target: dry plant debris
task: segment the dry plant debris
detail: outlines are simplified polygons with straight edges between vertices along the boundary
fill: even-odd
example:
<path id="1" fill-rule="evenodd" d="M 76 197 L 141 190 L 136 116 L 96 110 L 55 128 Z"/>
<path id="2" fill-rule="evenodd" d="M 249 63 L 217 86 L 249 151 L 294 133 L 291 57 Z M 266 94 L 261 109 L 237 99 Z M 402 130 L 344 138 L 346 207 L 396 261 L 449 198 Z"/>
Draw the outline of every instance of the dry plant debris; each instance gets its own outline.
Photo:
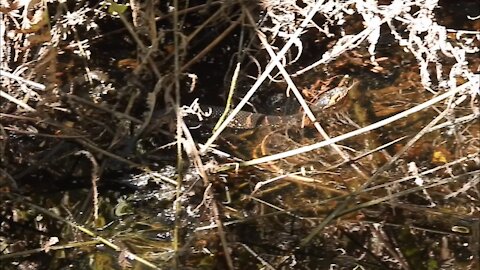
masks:
<path id="1" fill-rule="evenodd" d="M 480 7 L 473 1 L 406 0 L 196 1 L 52 1 L 0 1 L 0 268 L 5 269 L 317 269 L 478 269 L 480 258 L 480 74 Z"/>

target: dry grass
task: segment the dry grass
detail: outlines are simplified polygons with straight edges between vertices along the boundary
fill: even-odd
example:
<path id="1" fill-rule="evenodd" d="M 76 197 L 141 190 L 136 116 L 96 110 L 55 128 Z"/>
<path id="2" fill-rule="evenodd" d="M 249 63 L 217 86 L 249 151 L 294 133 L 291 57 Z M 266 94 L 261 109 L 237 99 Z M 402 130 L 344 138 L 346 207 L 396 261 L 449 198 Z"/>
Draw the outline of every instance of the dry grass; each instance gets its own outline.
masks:
<path id="1" fill-rule="evenodd" d="M 479 107 L 480 83 L 478 54 L 480 50 L 479 18 L 462 12 L 462 30 L 450 28 L 452 13 L 436 1 L 324 1 L 261 1 L 258 5 L 245 1 L 211 1 L 195 6 L 188 1 L 176 1 L 172 4 L 130 1 L 128 7 L 110 2 L 13 2 L 0 0 L 0 85 L 0 183 L 2 199 L 0 229 L 0 266 L 8 270 L 18 267 L 59 268 L 72 262 L 60 256 L 61 250 L 74 260 L 87 261 L 81 250 L 91 253 L 90 268 L 99 267 L 103 259 L 110 268 L 129 268 L 138 262 L 150 268 L 273 269 L 434 269 L 451 266 L 472 269 L 478 267 L 479 251 L 480 112 Z M 265 114 L 281 106 L 269 104 L 277 95 L 298 105 L 314 127 L 257 128 L 248 134 L 228 130 L 246 108 L 254 108 Z M 212 105 L 223 101 L 235 104 L 222 123 L 204 140 L 189 121 L 192 114 L 209 118 L 191 106 L 182 106 L 198 97 Z M 314 99 L 335 86 L 346 75 L 355 81 L 345 100 L 319 115 L 311 110 Z M 128 192 L 109 187 L 109 183 L 130 183 L 134 178 L 145 183 L 144 187 L 135 182 L 136 190 Z M 430 242 L 434 245 L 419 248 L 411 243 Z M 97 244 L 101 243 L 117 253 L 113 256 Z M 49 255 L 47 259 L 34 256 L 45 251 Z"/>

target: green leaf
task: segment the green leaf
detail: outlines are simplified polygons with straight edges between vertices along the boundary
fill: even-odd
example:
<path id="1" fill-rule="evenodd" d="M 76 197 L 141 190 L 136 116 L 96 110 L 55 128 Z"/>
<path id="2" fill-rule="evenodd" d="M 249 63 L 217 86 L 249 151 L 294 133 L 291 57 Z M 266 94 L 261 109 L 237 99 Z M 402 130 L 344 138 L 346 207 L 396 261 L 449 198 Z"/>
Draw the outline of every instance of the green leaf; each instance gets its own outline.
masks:
<path id="1" fill-rule="evenodd" d="M 111 1 L 110 4 L 111 4 L 108 9 L 108 12 L 113 15 L 118 14 L 122 14 L 126 11 L 128 7 L 127 5 L 119 4 L 115 3 Z"/>

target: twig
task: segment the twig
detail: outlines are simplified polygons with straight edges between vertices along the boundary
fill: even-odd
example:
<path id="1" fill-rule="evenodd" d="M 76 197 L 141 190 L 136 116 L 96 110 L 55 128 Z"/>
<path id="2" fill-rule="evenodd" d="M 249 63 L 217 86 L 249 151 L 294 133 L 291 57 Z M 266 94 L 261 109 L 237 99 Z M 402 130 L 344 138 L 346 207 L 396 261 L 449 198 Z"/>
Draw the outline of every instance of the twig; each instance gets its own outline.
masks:
<path id="1" fill-rule="evenodd" d="M 298 71 L 291 76 L 295 77 L 304 73 L 309 70 L 314 68 L 319 65 L 327 63 L 332 60 L 336 57 L 343 53 L 356 47 L 363 41 L 376 29 L 380 28 L 383 23 L 388 20 L 384 19 L 379 21 L 375 24 L 370 24 L 369 27 L 347 40 L 347 42 L 341 44 L 337 43 L 328 53 L 324 53 L 321 59 L 314 63 Z"/>
<path id="2" fill-rule="evenodd" d="M 344 210 L 338 213 L 335 217 L 339 217 L 352 212 L 375 205 L 397 198 L 423 190 L 439 186 L 456 181 L 460 180 L 464 177 L 471 175 L 472 176 L 477 176 L 480 172 L 480 170 L 476 170 L 474 171 L 468 172 L 461 175 L 454 176 L 442 179 L 442 180 L 435 181 L 431 184 L 422 186 L 417 186 L 403 191 L 397 192 L 394 194 L 380 198 L 356 205 L 350 208 Z"/>
<path id="3" fill-rule="evenodd" d="M 362 190 L 366 188 L 375 181 L 377 177 L 397 159 L 412 145 L 419 139 L 428 132 L 429 129 L 442 119 L 443 119 L 450 109 L 449 105 L 445 110 L 425 127 L 413 138 L 408 142 L 406 146 L 393 157 L 388 163 L 384 165 L 375 172 L 369 180 L 362 184 L 359 190 Z M 355 197 L 354 195 L 350 196 L 344 201 L 313 230 L 301 241 L 301 245 L 304 246 L 308 243 L 336 216 L 346 208 L 348 204 L 352 203 Z M 455 91 L 450 91 L 442 95 L 451 93 L 455 93 Z M 422 105 L 429 102 L 426 102 L 411 109 L 411 110 Z M 441 97 L 439 96 L 428 101 L 432 101 L 435 99 Z M 425 186 L 419 186 L 421 191 Z M 446 97 L 453 97 L 453 94 L 449 96 Z M 456 89 L 458 92 L 459 87 Z M 465 83 L 465 85 L 469 83 Z M 432 105 L 436 103 L 432 103 Z"/>
<path id="4" fill-rule="evenodd" d="M 177 160 L 176 164 L 177 172 L 176 198 L 173 204 L 173 208 L 175 219 L 173 234 L 172 245 L 175 255 L 173 264 L 175 269 L 179 269 L 179 259 L 178 257 L 180 245 L 180 231 L 181 197 L 183 177 L 183 167 L 184 165 L 182 149 L 183 127 L 184 123 L 180 109 L 181 102 L 179 77 L 180 75 L 180 65 L 179 61 L 180 55 L 180 41 L 179 36 L 181 33 L 179 30 L 179 14 L 178 16 L 179 5 L 178 0 L 174 0 L 173 5 L 174 9 L 173 14 L 173 26 L 174 52 L 174 72 L 173 76 L 174 90 L 174 100 L 171 100 L 172 96 L 171 92 L 165 95 L 174 106 L 174 109 L 176 113 L 176 140 Z M 167 88 L 171 91 L 171 87 Z"/>
<path id="5" fill-rule="evenodd" d="M 315 116 L 304 99 L 302 95 L 281 63 L 277 61 L 276 63 L 277 67 L 284 78 L 297 99 L 306 114 L 312 122 L 317 130 L 322 136 L 325 140 L 329 140 L 330 136 L 326 132 L 317 120 Z M 269 54 L 272 59 L 275 59 L 275 54 L 270 46 L 261 32 L 257 32 L 259 38 Z M 342 151 L 336 144 L 332 143 L 331 146 L 345 161 L 349 160 L 349 156 Z M 362 178 L 367 179 L 368 177 L 359 167 L 352 163 L 350 165 Z"/>
<path id="6" fill-rule="evenodd" d="M 243 16 L 241 16 L 234 22 L 224 31 L 207 46 L 188 62 L 181 67 L 180 71 L 184 71 L 190 67 L 192 65 L 201 59 L 210 51 L 217 45 L 230 33 L 239 25 L 243 18 Z"/>
<path id="7" fill-rule="evenodd" d="M 467 82 L 460 86 L 447 92 L 442 94 L 414 107 L 365 127 L 324 141 L 285 152 L 240 163 L 240 166 L 248 166 L 276 160 L 304 153 L 324 147 L 333 143 L 339 142 L 359 135 L 379 128 L 412 114 L 422 110 L 430 106 L 469 88 L 473 86 L 472 82 Z"/>
<path id="8" fill-rule="evenodd" d="M 13 79 L 26 84 L 40 90 L 45 90 L 45 85 L 26 79 L 23 78 L 11 73 L 0 69 L 0 76 L 4 76 L 8 78 Z"/>
<path id="9" fill-rule="evenodd" d="M 421 172 L 417 175 L 412 175 L 404 177 L 400 179 L 377 185 L 363 189 L 358 190 L 347 195 L 343 195 L 330 198 L 326 199 L 322 201 L 318 202 L 319 205 L 328 203 L 334 201 L 341 201 L 350 196 L 356 196 L 362 193 L 370 192 L 375 190 L 382 189 L 387 189 L 391 186 L 398 185 L 405 182 L 417 178 L 415 177 L 419 177 L 425 176 L 450 167 L 454 165 L 459 164 L 466 162 L 470 160 L 474 160 L 479 157 L 480 154 L 476 154 L 467 156 L 434 168 L 432 169 Z"/>
<path id="10" fill-rule="evenodd" d="M 85 150 L 80 150 L 82 151 L 78 151 L 75 155 L 79 155 L 81 154 L 87 157 L 87 159 L 91 162 L 92 166 L 91 171 L 92 195 L 93 199 L 94 219 L 94 223 L 95 225 L 98 219 L 98 190 L 97 185 L 99 178 L 100 172 L 98 163 L 93 155 L 89 152 Z"/>
<path id="11" fill-rule="evenodd" d="M 225 235 L 224 226 L 220 216 L 220 212 L 216 200 L 214 201 L 215 195 L 210 187 L 206 193 L 209 198 L 212 198 L 211 206 L 211 210 L 217 227 L 218 233 L 222 246 L 224 253 L 225 259 L 227 263 L 229 269 L 233 270 L 234 269 L 233 261 L 231 257 L 230 250 L 228 247 L 228 242 Z M 206 187 L 210 185 L 206 171 L 200 157 L 200 154 L 195 145 L 187 126 L 182 122 L 183 131 L 187 139 L 186 141 L 189 145 L 186 150 L 190 149 L 189 150 L 195 164 L 195 166 L 198 170 L 203 180 Z"/>
<path id="12" fill-rule="evenodd" d="M 334 165 L 327 168 L 325 170 L 329 171 L 341 166 L 342 166 L 350 162 L 353 162 L 361 159 L 374 153 L 382 150 L 406 138 L 408 136 L 403 136 L 392 141 L 379 146 L 374 149 L 368 151 L 359 155 Z"/>
<path id="13" fill-rule="evenodd" d="M 124 24 L 126 28 L 137 44 L 141 50 L 141 51 L 146 53 L 142 57 L 142 63 L 147 62 L 154 73 L 157 77 L 157 78 L 161 78 L 162 76 L 156 64 L 153 60 L 149 55 L 151 51 L 144 45 L 137 33 L 133 28 L 129 21 L 128 21 L 122 13 L 121 14 L 120 12 L 119 17 Z M 134 70 L 133 74 L 138 74 L 139 70 L 141 69 L 142 65 L 140 65 Z"/>
<path id="14" fill-rule="evenodd" d="M 67 98 L 73 101 L 81 103 L 85 105 L 91 106 L 97 109 L 107 112 L 111 114 L 115 117 L 119 119 L 126 119 L 138 124 L 142 124 L 144 122 L 143 121 L 136 118 L 125 113 L 119 112 L 105 106 L 107 105 L 103 104 L 97 104 L 95 103 L 75 95 L 66 95 Z"/>
<path id="15" fill-rule="evenodd" d="M 42 207 L 29 202 L 25 197 L 12 193 L 6 193 L 4 195 L 13 199 L 23 204 L 27 205 L 31 208 L 37 211 L 53 218 L 69 225 L 79 230 L 102 243 L 107 246 L 118 252 L 124 251 L 123 249 L 110 241 L 98 235 L 86 228 L 64 218 Z M 153 269 L 160 269 L 152 263 L 132 253 L 127 251 L 129 259 L 137 261 Z"/>
<path id="16" fill-rule="evenodd" d="M 107 151 L 97 146 L 91 142 L 85 139 L 77 139 L 76 141 L 88 148 L 116 160 L 127 164 L 132 167 L 138 168 L 142 168 L 143 166 L 139 164 L 133 162 L 124 158 Z"/>
<path id="17" fill-rule="evenodd" d="M 297 30 L 293 33 L 291 38 L 280 51 L 277 56 L 270 60 L 266 67 L 264 71 L 256 81 L 251 88 L 229 115 L 226 119 L 207 141 L 204 146 L 204 147 L 200 149 L 200 153 L 205 153 L 208 147 L 214 142 L 227 126 L 235 117 L 242 109 L 257 90 L 263 82 L 269 75 L 271 71 L 275 68 L 276 64 L 286 53 L 290 48 L 296 41 L 296 39 L 300 36 L 304 29 L 310 22 L 320 8 L 324 1 L 322 0 L 318 0 L 312 7 L 310 11 L 301 24 Z"/>
<path id="18" fill-rule="evenodd" d="M 274 270 L 276 269 L 265 260 L 262 258 L 254 251 L 249 247 L 246 245 L 242 243 L 240 243 L 243 247 L 259 261 L 266 269 Z"/>
<path id="19" fill-rule="evenodd" d="M 236 87 L 237 83 L 238 76 L 240 69 L 240 63 L 237 63 L 234 73 L 232 77 L 231 83 L 224 112 L 223 113 L 217 122 L 217 123 L 213 129 L 214 132 L 218 127 L 219 127 L 226 117 L 231 108 L 234 91 Z"/>
<path id="20" fill-rule="evenodd" d="M 1 90 L 0 91 L 0 97 L 2 97 L 10 101 L 27 110 L 28 111 L 36 111 L 35 109 L 31 107 L 27 104 L 22 101 L 19 100 L 5 92 Z"/>
<path id="21" fill-rule="evenodd" d="M 136 130 L 134 135 L 135 141 L 137 140 L 150 123 L 152 119 L 154 112 L 156 101 L 157 96 L 162 88 L 163 84 L 163 78 L 159 78 L 152 92 L 147 94 L 147 104 L 149 109 L 141 126 Z"/>
<path id="22" fill-rule="evenodd" d="M 68 243 L 66 244 L 49 246 L 47 251 L 45 247 L 33 249 L 18 252 L 14 252 L 0 255 L 0 261 L 2 260 L 19 257 L 23 257 L 25 256 L 43 252 L 47 253 L 50 251 L 62 250 L 67 249 L 80 247 L 81 248 L 92 246 L 93 247 L 101 243 L 99 240 L 90 240 L 92 241 L 76 242 Z"/>
<path id="23" fill-rule="evenodd" d="M 14 128 L 8 127 L 4 127 L 4 129 L 14 133 L 16 133 L 34 136 L 52 138 L 62 138 L 66 139 L 79 138 L 85 138 L 88 136 L 84 135 L 71 135 L 53 134 L 39 133 L 37 132 L 22 130 Z"/>

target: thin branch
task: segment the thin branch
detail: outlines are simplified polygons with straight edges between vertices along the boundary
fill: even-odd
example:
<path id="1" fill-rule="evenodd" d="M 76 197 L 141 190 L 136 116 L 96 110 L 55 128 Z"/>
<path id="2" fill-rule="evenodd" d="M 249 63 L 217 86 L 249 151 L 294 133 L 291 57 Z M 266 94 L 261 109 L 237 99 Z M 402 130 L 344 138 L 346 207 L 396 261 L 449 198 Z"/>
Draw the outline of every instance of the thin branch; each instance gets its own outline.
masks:
<path id="1" fill-rule="evenodd" d="M 21 82 L 40 90 L 45 90 L 45 85 L 36 82 L 30 81 L 32 80 L 25 79 L 14 74 L 0 69 L 0 76 L 4 76 L 11 79 Z"/>
<path id="2" fill-rule="evenodd" d="M 292 150 L 261 158 L 248 161 L 238 164 L 241 166 L 247 166 L 259 164 L 284 158 L 311 151 L 351 138 L 359 135 L 379 128 L 415 113 L 431 106 L 439 102 L 471 87 L 474 87 L 472 82 L 467 82 L 460 86 L 427 101 L 419 105 L 390 117 L 365 127 L 324 141 Z"/>
<path id="3" fill-rule="evenodd" d="M 227 126 L 229 122 L 231 122 L 247 103 L 263 82 L 269 75 L 271 71 L 275 68 L 276 64 L 286 53 L 295 42 L 297 38 L 301 35 L 303 31 L 308 25 L 322 5 L 324 1 L 322 0 L 318 0 L 312 8 L 299 27 L 292 35 L 291 39 L 288 41 L 275 58 L 270 60 L 264 71 L 260 76 L 255 83 L 236 107 L 232 111 L 226 119 L 214 133 L 207 141 L 204 146 L 204 147 L 200 149 L 200 153 L 205 153 L 208 148 L 214 142 Z"/>

